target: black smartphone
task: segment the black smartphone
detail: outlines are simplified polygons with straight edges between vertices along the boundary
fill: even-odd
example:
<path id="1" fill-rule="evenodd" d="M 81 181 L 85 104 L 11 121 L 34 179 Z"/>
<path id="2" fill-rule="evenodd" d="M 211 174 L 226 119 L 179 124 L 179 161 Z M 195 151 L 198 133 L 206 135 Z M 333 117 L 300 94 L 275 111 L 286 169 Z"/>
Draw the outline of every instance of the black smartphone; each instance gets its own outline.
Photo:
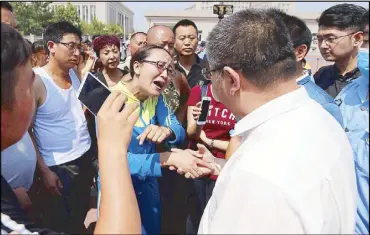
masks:
<path id="1" fill-rule="evenodd" d="M 78 98 L 86 107 L 90 112 L 96 116 L 107 97 L 109 96 L 111 92 L 105 84 L 99 80 L 96 76 L 89 72 L 82 81 L 78 92 Z"/>

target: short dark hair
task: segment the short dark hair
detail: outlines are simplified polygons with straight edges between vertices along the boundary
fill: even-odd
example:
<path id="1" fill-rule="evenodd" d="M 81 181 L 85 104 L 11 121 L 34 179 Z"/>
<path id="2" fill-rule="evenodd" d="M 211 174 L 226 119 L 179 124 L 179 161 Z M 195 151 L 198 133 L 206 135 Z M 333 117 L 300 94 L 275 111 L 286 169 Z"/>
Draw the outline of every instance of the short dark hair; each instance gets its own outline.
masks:
<path id="1" fill-rule="evenodd" d="M 289 15 L 284 12 L 280 10 L 275 9 L 277 15 L 278 14 L 283 20 L 283 21 L 287 27 L 289 32 L 293 43 L 293 47 L 295 48 L 301 45 L 306 45 L 307 47 L 307 52 L 309 51 L 312 41 L 312 35 L 310 30 L 304 21 L 295 16 Z"/>
<path id="2" fill-rule="evenodd" d="M 11 109 L 15 99 L 15 87 L 17 83 L 20 74 L 16 69 L 18 66 L 25 65 L 29 60 L 32 54 L 30 45 L 17 31 L 8 25 L 2 23 L 1 26 L 1 108 Z"/>
<path id="3" fill-rule="evenodd" d="M 130 42 L 136 35 L 142 34 L 146 36 L 147 36 L 147 33 L 143 32 L 136 32 L 132 34 L 130 38 Z"/>
<path id="4" fill-rule="evenodd" d="M 34 54 L 40 51 L 45 50 L 46 50 L 44 41 L 45 40 L 41 39 L 37 41 L 32 44 L 32 53 Z"/>
<path id="5" fill-rule="evenodd" d="M 156 49 L 160 49 L 166 51 L 170 56 L 170 53 L 164 48 L 160 46 L 156 45 L 146 45 L 142 47 L 141 47 L 132 55 L 130 63 L 130 73 L 132 78 L 134 75 L 134 71 L 133 66 L 135 62 L 140 62 L 144 60 L 149 56 L 150 56 L 152 50 Z"/>
<path id="6" fill-rule="evenodd" d="M 120 41 L 118 37 L 113 35 L 102 35 L 102 36 L 95 38 L 93 42 L 93 49 L 98 56 L 100 56 L 100 50 L 104 48 L 105 46 L 110 45 L 115 45 L 119 50 L 120 48 Z"/>
<path id="7" fill-rule="evenodd" d="M 82 42 L 87 45 L 91 45 L 92 43 L 93 42 L 87 39 L 84 41 Z"/>
<path id="8" fill-rule="evenodd" d="M 260 88 L 265 88 L 281 80 L 292 79 L 297 69 L 297 64 L 292 41 L 287 28 L 275 11 L 269 10 L 248 9 L 237 12 L 230 16 L 225 18 L 215 26 L 209 34 L 207 40 L 207 57 L 211 69 L 216 69 L 228 65 L 232 68 L 239 69 L 248 81 Z"/>
<path id="9" fill-rule="evenodd" d="M 175 24 L 175 26 L 173 28 L 173 33 L 176 34 L 176 29 L 181 26 L 185 26 L 185 27 L 189 26 L 193 26 L 196 30 L 196 31 L 198 35 L 198 29 L 196 25 L 193 21 L 186 19 L 182 19 L 184 20 L 181 20 Z"/>
<path id="10" fill-rule="evenodd" d="M 32 42 L 29 40 L 25 38 L 25 40 L 28 44 L 29 42 L 29 46 L 30 44 L 32 48 Z"/>
<path id="11" fill-rule="evenodd" d="M 349 29 L 358 31 L 361 30 L 361 19 L 366 10 L 364 7 L 358 5 L 352 4 L 342 3 L 344 4 L 338 4 L 327 9 L 321 14 L 317 21 L 319 26 L 330 27 L 335 27 L 341 30 L 345 30 Z"/>
<path id="12" fill-rule="evenodd" d="M 50 41 L 56 42 L 56 43 L 60 42 L 65 34 L 76 34 L 79 38 L 81 42 L 82 38 L 82 33 L 80 29 L 79 29 L 69 22 L 65 21 L 60 21 L 60 22 L 49 24 L 45 30 L 44 37 L 44 41 L 47 52 L 48 54 L 49 52 L 47 47 L 47 43 Z"/>
<path id="13" fill-rule="evenodd" d="M 369 10 L 367 10 L 363 16 L 361 20 L 361 30 L 364 30 L 367 24 L 368 26 L 369 24 Z"/>
<path id="14" fill-rule="evenodd" d="M 9 2 L 5 1 L 1 1 L 0 4 L 1 4 L 1 8 L 4 8 L 10 11 L 11 12 L 13 12 L 13 8 L 11 4 Z"/>

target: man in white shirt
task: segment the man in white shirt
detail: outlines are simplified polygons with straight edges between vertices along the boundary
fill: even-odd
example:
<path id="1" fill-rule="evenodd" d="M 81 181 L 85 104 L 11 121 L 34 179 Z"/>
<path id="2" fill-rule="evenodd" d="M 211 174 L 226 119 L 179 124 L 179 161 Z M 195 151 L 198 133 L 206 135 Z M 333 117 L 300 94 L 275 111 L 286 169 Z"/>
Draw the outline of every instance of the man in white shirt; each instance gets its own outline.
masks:
<path id="1" fill-rule="evenodd" d="M 90 193 L 94 172 L 92 167 L 91 140 L 81 102 L 77 99 L 77 92 L 80 85 L 78 73 L 73 68 L 77 65 L 81 50 L 81 31 L 68 22 L 58 22 L 48 26 L 45 31 L 44 38 L 50 58 L 49 63 L 43 67 L 34 69 L 36 76 L 34 87 L 36 106 L 34 121 L 31 126 L 31 136 L 36 141 L 37 165 L 38 170 L 45 187 L 38 196 L 42 198 L 42 222 L 44 226 L 60 232 L 79 234 L 85 232 L 84 222 L 89 206 Z"/>
<path id="2" fill-rule="evenodd" d="M 316 102 L 309 97 L 305 89 L 296 84 L 296 60 L 293 47 L 288 30 L 274 10 L 258 10 L 252 9 L 238 12 L 224 19 L 212 29 L 207 40 L 207 53 L 211 70 L 205 74 L 210 75 L 214 88 L 214 93 L 240 121 L 236 125 L 234 134 L 242 137 L 242 144 L 225 164 L 225 160 L 212 158 L 210 152 L 200 145 L 199 153 L 207 159 L 214 162 L 214 173 L 220 173 L 211 198 L 204 212 L 198 234 L 234 234 L 261 233 L 265 234 L 280 233 L 349 234 L 354 232 L 356 205 L 356 186 L 351 147 L 339 123 Z"/>

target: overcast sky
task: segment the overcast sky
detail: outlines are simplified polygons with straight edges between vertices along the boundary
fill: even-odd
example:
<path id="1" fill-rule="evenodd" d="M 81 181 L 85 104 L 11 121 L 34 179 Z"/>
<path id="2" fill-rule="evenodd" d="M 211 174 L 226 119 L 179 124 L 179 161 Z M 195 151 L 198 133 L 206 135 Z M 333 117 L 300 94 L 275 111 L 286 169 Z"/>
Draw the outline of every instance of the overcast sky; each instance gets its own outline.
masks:
<path id="1" fill-rule="evenodd" d="M 163 10 L 168 9 L 182 10 L 196 3 L 194 2 L 171 2 L 158 1 L 154 2 L 123 2 L 126 6 L 130 8 L 135 14 L 134 19 L 134 29 L 137 31 L 148 31 L 148 23 L 144 15 L 147 12 L 151 11 L 155 11 L 155 9 L 159 9 Z M 321 12 L 327 8 L 331 6 L 335 5 L 339 3 L 345 3 L 343 2 L 297 2 L 296 7 L 297 12 Z M 366 8 L 370 7 L 368 2 L 351 2 L 362 6 Z"/>

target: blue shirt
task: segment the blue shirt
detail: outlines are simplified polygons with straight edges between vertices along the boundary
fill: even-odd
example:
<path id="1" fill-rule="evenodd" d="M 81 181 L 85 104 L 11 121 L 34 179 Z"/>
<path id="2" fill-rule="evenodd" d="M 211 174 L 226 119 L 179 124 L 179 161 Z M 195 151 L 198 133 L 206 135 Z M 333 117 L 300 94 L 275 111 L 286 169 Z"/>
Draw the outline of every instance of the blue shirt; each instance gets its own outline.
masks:
<path id="1" fill-rule="evenodd" d="M 345 130 L 352 147 L 354 155 L 356 177 L 357 181 L 358 195 L 356 225 L 355 232 L 358 234 L 369 234 L 369 101 L 368 97 L 369 87 L 369 79 L 361 75 L 358 79 L 354 80 L 347 85 L 336 98 L 336 102 L 339 104 L 341 112 L 342 111 Z"/>
<path id="2" fill-rule="evenodd" d="M 306 90 L 311 99 L 315 100 L 318 103 L 334 117 L 343 128 L 343 120 L 342 115 L 338 106 L 332 97 L 330 96 L 322 89 L 311 80 L 311 76 L 310 76 L 306 74 L 300 78 L 297 79 L 297 84 L 305 87 Z"/>

